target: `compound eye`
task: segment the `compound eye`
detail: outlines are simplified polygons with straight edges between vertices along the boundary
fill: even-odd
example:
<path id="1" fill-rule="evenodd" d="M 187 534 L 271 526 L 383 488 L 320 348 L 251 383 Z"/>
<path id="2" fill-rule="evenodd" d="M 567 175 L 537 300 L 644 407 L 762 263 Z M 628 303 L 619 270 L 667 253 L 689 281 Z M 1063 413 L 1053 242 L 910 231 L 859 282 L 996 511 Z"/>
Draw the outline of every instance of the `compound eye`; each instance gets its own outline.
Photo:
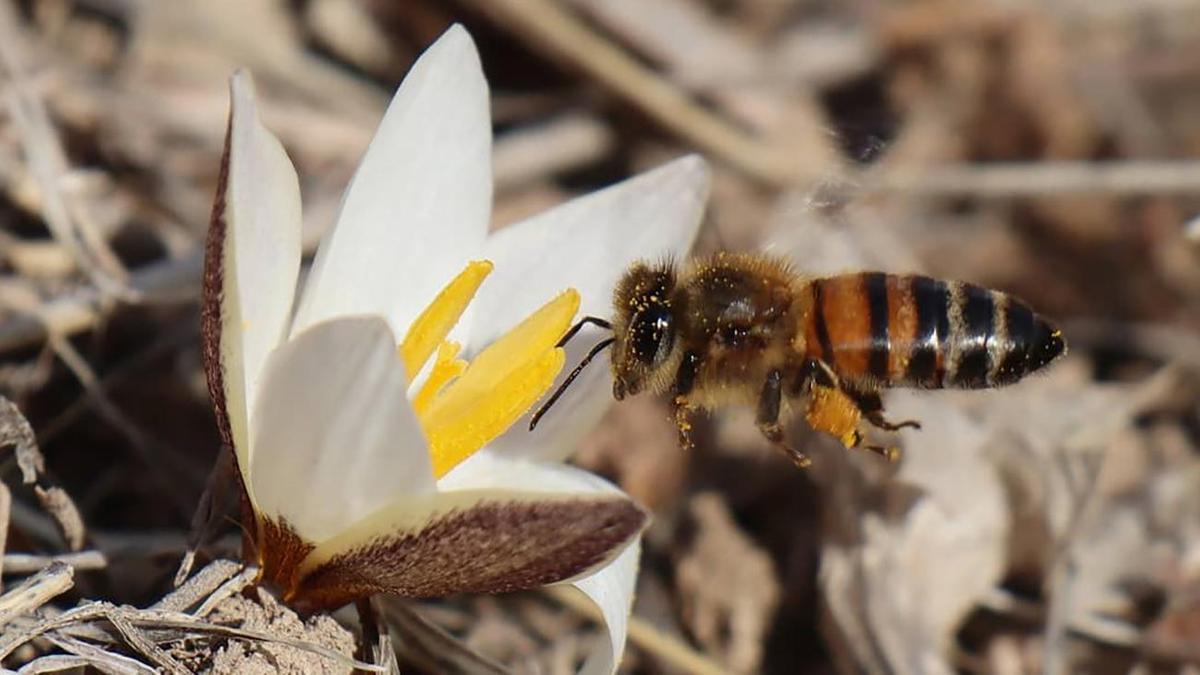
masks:
<path id="1" fill-rule="evenodd" d="M 664 360 L 669 353 L 674 339 L 671 313 L 667 307 L 660 305 L 652 305 L 636 314 L 631 324 L 630 344 L 637 359 L 647 365 L 655 365 Z"/>

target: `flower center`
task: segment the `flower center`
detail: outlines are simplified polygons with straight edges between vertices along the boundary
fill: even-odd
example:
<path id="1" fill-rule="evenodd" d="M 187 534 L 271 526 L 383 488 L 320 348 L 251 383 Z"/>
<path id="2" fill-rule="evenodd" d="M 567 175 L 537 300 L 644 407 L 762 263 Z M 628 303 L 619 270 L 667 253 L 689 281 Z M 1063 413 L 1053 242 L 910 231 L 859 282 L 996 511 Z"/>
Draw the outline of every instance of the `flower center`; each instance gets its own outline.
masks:
<path id="1" fill-rule="evenodd" d="M 413 406 L 430 445 L 434 476 L 439 478 L 510 427 L 541 398 L 562 369 L 565 358 L 564 350 L 556 346 L 578 310 L 580 299 L 574 288 L 564 291 L 484 349 L 470 362 L 457 358 L 461 346 L 445 339 L 493 267 L 489 261 L 474 261 L 455 277 L 413 323 L 398 349 L 411 382 L 437 350 L 429 374 L 413 398 Z"/>

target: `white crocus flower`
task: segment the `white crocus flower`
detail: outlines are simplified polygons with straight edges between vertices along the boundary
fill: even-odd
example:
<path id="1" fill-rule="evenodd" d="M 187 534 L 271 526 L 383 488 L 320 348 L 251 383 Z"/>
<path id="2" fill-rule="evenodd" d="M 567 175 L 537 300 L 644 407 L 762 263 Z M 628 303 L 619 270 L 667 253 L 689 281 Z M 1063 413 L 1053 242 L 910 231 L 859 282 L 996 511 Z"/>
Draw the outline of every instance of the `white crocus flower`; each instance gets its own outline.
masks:
<path id="1" fill-rule="evenodd" d="M 588 660 L 588 672 L 612 672 L 623 649 L 645 513 L 609 483 L 561 462 L 610 398 L 601 370 L 578 383 L 535 435 L 511 425 L 550 385 L 564 364 L 563 350 L 554 346 L 577 310 L 604 315 L 616 276 L 638 256 L 683 255 L 695 235 L 707 187 L 707 171 L 699 158 L 686 158 L 488 236 L 491 199 L 491 136 L 487 88 L 471 38 L 456 25 L 419 59 L 397 92 L 346 194 L 337 221 L 322 241 L 308 281 L 296 298 L 301 252 L 301 210 L 297 176 L 281 145 L 258 119 L 250 76 L 235 74 L 226 156 L 207 249 L 203 327 L 206 370 L 222 436 L 234 450 L 245 495 L 246 526 L 264 576 L 294 602 L 314 607 L 332 607 L 377 592 L 422 597 L 509 591 L 569 580 L 600 606 L 608 626 L 609 646 Z M 468 318 L 458 321 L 493 265 Z"/>

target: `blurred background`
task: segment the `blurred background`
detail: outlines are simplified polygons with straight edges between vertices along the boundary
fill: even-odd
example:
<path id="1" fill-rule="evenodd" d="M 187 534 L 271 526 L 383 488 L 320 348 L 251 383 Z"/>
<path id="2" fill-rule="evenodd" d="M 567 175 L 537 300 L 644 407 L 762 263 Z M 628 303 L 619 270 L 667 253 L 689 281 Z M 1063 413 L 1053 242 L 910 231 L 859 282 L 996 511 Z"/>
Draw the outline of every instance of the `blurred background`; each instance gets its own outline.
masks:
<path id="1" fill-rule="evenodd" d="M 254 71 L 266 124 L 279 135 L 301 174 L 308 253 L 334 216 L 340 196 L 392 92 L 416 55 L 454 21 L 465 23 L 478 43 L 494 97 L 496 228 L 689 151 L 705 153 L 715 169 L 712 196 L 697 250 L 770 250 L 812 274 L 858 269 L 916 271 L 1008 290 L 1061 323 L 1072 351 L 1046 373 L 1003 391 L 890 393 L 885 400 L 892 417 L 921 419 L 925 429 L 898 435 L 905 459 L 892 465 L 795 426 L 789 436 L 816 461 L 803 473 L 761 441 L 749 410 L 728 410 L 699 420 L 696 449 L 680 451 L 665 401 L 643 397 L 615 406 L 575 459 L 618 482 L 656 516 L 646 539 L 626 672 L 842 673 L 1200 673 L 1200 234 L 1200 67 L 1200 0 L 841 0 L 204 0 L 2 0 L 0 9 L 0 390 L 28 419 L 46 463 L 34 486 L 20 481 L 29 466 L 5 451 L 2 477 L 12 491 L 4 568 L 9 583 L 74 549 L 75 587 L 42 608 L 49 612 L 88 597 L 144 607 L 167 594 L 218 445 L 199 360 L 198 266 L 226 127 L 228 75 L 239 65 Z M 570 673 L 600 633 L 577 609 L 544 592 L 419 604 L 425 630 L 444 629 L 482 657 L 471 666 L 435 662 L 401 631 L 399 646 L 406 673 L 502 667 L 523 673 Z M 16 416 L 0 414 L 0 443 L 28 447 Z M 232 524 L 201 558 L 236 555 L 238 536 Z M 41 653 L 30 647 L 4 662 L 15 667 Z"/>

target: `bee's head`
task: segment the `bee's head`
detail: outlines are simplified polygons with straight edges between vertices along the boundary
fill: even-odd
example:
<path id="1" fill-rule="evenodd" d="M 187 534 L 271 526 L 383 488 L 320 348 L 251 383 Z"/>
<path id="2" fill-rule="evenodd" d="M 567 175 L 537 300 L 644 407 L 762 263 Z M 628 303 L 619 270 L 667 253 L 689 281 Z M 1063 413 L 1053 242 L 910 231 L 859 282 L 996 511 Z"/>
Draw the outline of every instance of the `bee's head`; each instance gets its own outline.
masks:
<path id="1" fill-rule="evenodd" d="M 671 262 L 664 262 L 653 266 L 640 262 L 634 264 L 621 279 L 614 292 L 613 336 L 615 340 L 613 347 L 612 367 L 614 379 L 614 396 L 618 401 L 629 395 L 635 395 L 647 388 L 658 389 L 673 376 L 670 364 L 677 361 L 677 317 L 682 309 L 679 305 L 682 301 L 675 292 L 675 273 Z"/>

